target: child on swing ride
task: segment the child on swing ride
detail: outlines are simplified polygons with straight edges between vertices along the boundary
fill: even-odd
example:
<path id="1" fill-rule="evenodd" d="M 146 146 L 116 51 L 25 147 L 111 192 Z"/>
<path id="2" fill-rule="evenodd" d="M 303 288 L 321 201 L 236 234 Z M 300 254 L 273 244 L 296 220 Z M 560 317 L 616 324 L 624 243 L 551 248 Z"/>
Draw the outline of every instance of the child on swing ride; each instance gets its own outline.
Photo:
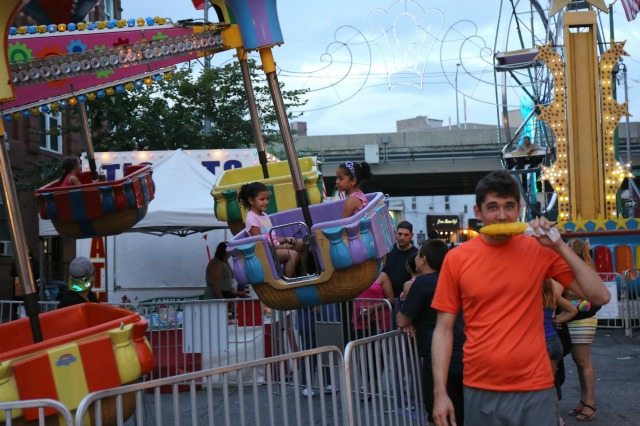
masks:
<path id="1" fill-rule="evenodd" d="M 246 230 L 249 235 L 265 235 L 275 247 L 275 251 L 279 261 L 285 264 L 284 269 L 284 274 L 287 278 L 295 276 L 295 270 L 301 256 L 300 252 L 304 250 L 304 244 L 301 240 L 294 237 L 281 237 L 271 236 L 270 231 L 273 226 L 266 212 L 269 204 L 269 200 L 270 192 L 266 185 L 259 182 L 253 182 L 242 186 L 239 192 L 238 197 L 241 205 L 248 210 L 245 222 Z"/>
<path id="2" fill-rule="evenodd" d="M 346 196 L 343 206 L 342 218 L 349 217 L 361 210 L 368 204 L 365 194 L 360 189 L 361 180 L 368 179 L 372 176 L 370 166 L 366 161 L 359 164 L 351 161 L 346 161 L 338 166 L 336 173 L 336 188 L 340 191 L 344 192 Z"/>
<path id="3" fill-rule="evenodd" d="M 79 177 L 82 171 L 81 164 L 79 158 L 70 156 L 63 159 L 60 164 L 61 176 L 58 182 L 58 186 L 73 186 L 81 184 Z"/>

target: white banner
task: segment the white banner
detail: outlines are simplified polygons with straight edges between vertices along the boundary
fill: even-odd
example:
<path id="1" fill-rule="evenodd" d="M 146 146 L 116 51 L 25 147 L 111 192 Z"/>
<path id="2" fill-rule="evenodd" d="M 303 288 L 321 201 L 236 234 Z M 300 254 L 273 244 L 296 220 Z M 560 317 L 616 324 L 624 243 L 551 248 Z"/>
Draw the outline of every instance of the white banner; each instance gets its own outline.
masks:
<path id="1" fill-rule="evenodd" d="M 189 156 L 200 163 L 214 175 L 219 175 L 225 170 L 256 165 L 260 164 L 256 148 L 247 148 L 245 149 L 182 150 Z M 103 173 L 107 175 L 107 180 L 113 180 L 121 178 L 125 166 L 133 164 L 153 164 L 169 156 L 173 155 L 175 151 L 129 151 L 127 152 L 98 152 L 94 154 L 97 167 Z M 83 155 L 83 171 L 89 171 L 89 165 L 85 155 Z M 278 161 L 271 154 L 267 154 L 268 161 Z"/>
<path id="2" fill-rule="evenodd" d="M 597 316 L 598 319 L 619 319 L 619 307 L 618 300 L 617 283 L 614 281 L 605 281 L 604 283 L 611 295 L 611 298 L 609 303 L 605 305 L 598 311 Z"/>

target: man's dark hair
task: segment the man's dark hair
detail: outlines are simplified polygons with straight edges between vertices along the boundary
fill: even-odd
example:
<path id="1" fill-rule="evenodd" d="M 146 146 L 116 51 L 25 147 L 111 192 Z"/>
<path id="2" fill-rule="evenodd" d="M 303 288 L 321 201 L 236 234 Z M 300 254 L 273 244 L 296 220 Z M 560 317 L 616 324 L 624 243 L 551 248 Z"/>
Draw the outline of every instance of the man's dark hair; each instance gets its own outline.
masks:
<path id="1" fill-rule="evenodd" d="M 434 270 L 439 272 L 441 268 L 446 254 L 447 254 L 448 250 L 447 244 L 443 240 L 435 239 L 429 239 L 423 243 L 420 247 L 419 252 L 419 256 L 423 256 L 426 257 L 428 265 Z"/>
<path id="2" fill-rule="evenodd" d="M 427 236 L 428 234 L 428 239 L 439 239 L 438 232 L 434 229 L 430 230 L 429 229 Z"/>
<path id="3" fill-rule="evenodd" d="M 488 194 L 494 194 L 501 198 L 508 198 L 512 197 L 517 203 L 520 203 L 520 191 L 516 180 L 505 170 L 499 170 L 491 173 L 479 181 L 475 189 L 476 199 L 476 204 L 480 209 Z"/>
<path id="4" fill-rule="evenodd" d="M 398 224 L 397 228 L 399 229 L 401 228 L 409 230 L 411 232 L 413 232 L 413 227 L 411 223 L 407 221 L 402 221 Z"/>

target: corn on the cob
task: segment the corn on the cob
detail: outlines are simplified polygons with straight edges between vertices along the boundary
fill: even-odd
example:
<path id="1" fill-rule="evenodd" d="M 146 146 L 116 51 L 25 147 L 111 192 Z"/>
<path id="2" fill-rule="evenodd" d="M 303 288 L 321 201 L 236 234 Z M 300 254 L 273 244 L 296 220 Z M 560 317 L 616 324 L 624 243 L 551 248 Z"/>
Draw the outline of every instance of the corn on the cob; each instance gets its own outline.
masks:
<path id="1" fill-rule="evenodd" d="M 527 223 L 521 222 L 514 222 L 510 223 L 503 223 L 490 225 L 482 227 L 479 232 L 484 234 L 493 236 L 498 235 L 507 235 L 520 234 L 526 231 L 528 226 Z"/>

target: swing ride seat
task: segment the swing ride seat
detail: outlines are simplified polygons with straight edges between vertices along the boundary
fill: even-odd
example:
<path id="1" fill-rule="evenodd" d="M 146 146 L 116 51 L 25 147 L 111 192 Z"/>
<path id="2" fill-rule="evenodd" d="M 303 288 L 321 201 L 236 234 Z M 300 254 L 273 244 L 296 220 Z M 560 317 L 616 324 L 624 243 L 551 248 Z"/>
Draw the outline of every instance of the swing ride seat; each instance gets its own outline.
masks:
<path id="1" fill-rule="evenodd" d="M 214 210 L 216 216 L 219 220 L 228 222 L 231 232 L 235 235 L 243 229 L 247 211 L 241 208 L 238 202 L 238 193 L 243 184 L 259 181 L 265 184 L 271 192 L 267 214 L 298 208 L 289 165 L 287 161 L 267 163 L 269 178 L 264 180 L 262 165 L 251 166 L 235 169 L 225 170 L 218 178 L 211 193 L 214 198 Z M 319 204 L 322 200 L 322 180 L 312 157 L 299 158 L 299 163 L 303 180 L 310 204 Z"/>
<path id="2" fill-rule="evenodd" d="M 44 219 L 50 219 L 58 233 L 65 237 L 77 239 L 119 234 L 130 229 L 146 215 L 148 203 L 154 198 L 155 187 L 153 183 L 151 165 L 131 165 L 126 168 L 124 177 L 115 181 L 101 182 L 92 182 L 91 172 L 84 172 L 78 177 L 82 185 L 60 187 L 57 180 L 35 191 L 40 204 L 40 216 Z"/>
<path id="3" fill-rule="evenodd" d="M 108 305 L 95 303 L 84 303 L 41 314 L 39 316 L 43 340 L 37 343 L 33 342 L 29 317 L 0 325 L 0 339 L 3 343 L 0 353 L 0 402 L 48 398 L 60 401 L 71 410 L 75 410 L 83 398 L 91 392 L 117 387 L 136 381 L 153 368 L 153 356 L 151 348 L 145 336 L 147 321 L 137 313 Z M 12 419 L 23 417 L 26 422 L 38 419 L 38 408 L 11 411 Z M 135 409 L 135 401 L 123 401 L 124 419 L 131 415 Z M 6 414 L 3 410 L 0 414 L 0 422 L 6 422 Z M 45 409 L 45 416 L 56 414 L 53 409 Z M 107 408 L 103 403 L 102 415 L 109 414 Z M 113 409 L 111 416 L 115 418 L 115 405 L 108 403 Z M 107 418 L 103 417 L 103 423 L 110 424 Z"/>
<path id="4" fill-rule="evenodd" d="M 349 217 L 341 218 L 344 200 L 312 205 L 309 209 L 313 224 L 310 231 L 317 243 L 311 245 L 310 256 L 315 256 L 319 269 L 315 274 L 289 279 L 281 277 L 269 241 L 265 235 L 251 236 L 244 230 L 230 240 L 227 248 L 233 259 L 235 277 L 240 284 L 250 284 L 262 302 L 274 309 L 287 310 L 351 300 L 370 286 L 381 272 L 386 254 L 392 249 L 394 241 L 394 228 L 383 193 L 366 194 L 369 203 L 364 209 Z M 289 229 L 283 225 L 304 222 L 302 209 L 298 208 L 269 215 L 273 226 L 284 230 Z M 285 233 L 277 235 L 287 237 L 300 235 L 289 235 Z"/>

